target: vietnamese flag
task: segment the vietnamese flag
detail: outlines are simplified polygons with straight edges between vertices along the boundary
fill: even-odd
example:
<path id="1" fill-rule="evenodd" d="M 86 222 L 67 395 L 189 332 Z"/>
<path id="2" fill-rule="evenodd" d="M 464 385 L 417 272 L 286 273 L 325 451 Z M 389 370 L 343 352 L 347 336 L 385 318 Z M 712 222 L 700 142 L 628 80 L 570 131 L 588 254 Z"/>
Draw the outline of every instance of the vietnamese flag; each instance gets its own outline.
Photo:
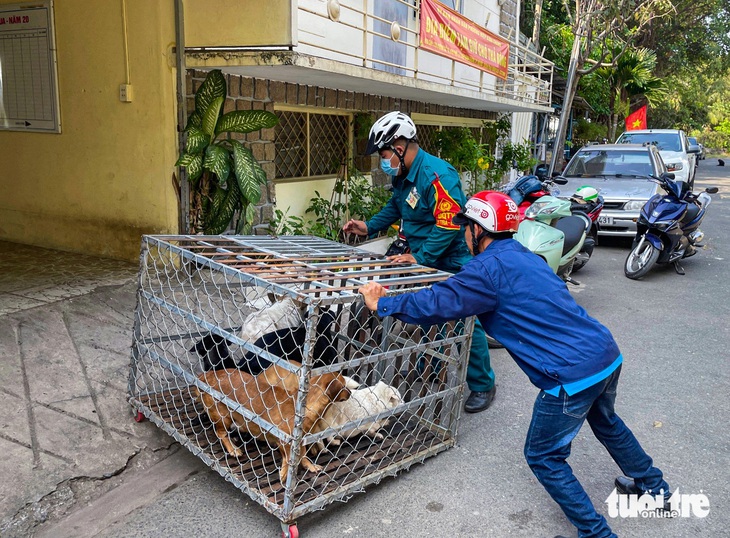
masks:
<path id="1" fill-rule="evenodd" d="M 647 129 L 647 121 L 646 117 L 647 113 L 647 106 L 645 105 L 640 108 L 628 116 L 625 121 L 626 131 L 643 129 Z"/>

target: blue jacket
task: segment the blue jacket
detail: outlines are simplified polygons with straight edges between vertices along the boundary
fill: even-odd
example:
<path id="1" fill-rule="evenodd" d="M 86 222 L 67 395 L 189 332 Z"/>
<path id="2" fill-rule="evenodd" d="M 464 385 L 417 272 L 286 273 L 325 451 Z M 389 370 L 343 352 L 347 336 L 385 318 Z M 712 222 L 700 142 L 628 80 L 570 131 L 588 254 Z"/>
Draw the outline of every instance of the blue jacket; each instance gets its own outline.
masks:
<path id="1" fill-rule="evenodd" d="M 608 368 L 621 354 L 609 330 L 591 316 L 572 298 L 563 281 L 553 273 L 545 262 L 513 239 L 493 241 L 485 250 L 465 265 L 460 272 L 444 281 L 417 292 L 381 298 L 378 303 L 379 316 L 390 315 L 407 322 L 428 325 L 477 315 L 487 333 L 500 341 L 534 385 L 544 390 L 586 379 Z"/>
<path id="2" fill-rule="evenodd" d="M 445 161 L 420 149 L 417 154 L 405 178 L 399 177 L 393 179 L 393 195 L 381 211 L 366 222 L 370 235 L 383 231 L 402 218 L 403 222 L 403 232 L 407 239 L 413 255 L 419 264 L 452 272 L 458 271 L 471 257 L 463 237 L 460 227 L 452 222 L 453 217 L 466 202 L 459 176 L 455 169 Z"/>

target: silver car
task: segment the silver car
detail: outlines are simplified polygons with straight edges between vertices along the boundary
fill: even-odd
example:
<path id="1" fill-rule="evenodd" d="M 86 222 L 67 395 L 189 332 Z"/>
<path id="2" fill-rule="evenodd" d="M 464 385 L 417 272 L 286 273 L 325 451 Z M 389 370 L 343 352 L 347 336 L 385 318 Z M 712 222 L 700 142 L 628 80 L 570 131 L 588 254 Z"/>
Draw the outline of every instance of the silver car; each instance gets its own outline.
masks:
<path id="1" fill-rule="evenodd" d="M 667 170 L 657 149 L 654 145 L 625 144 L 599 144 L 582 147 L 571 159 L 562 175 L 569 181 L 566 185 L 557 185 L 552 188 L 552 195 L 567 199 L 580 187 L 586 185 L 594 187 L 604 199 L 604 207 L 598 219 L 598 234 L 605 236 L 632 237 L 636 234 L 636 225 L 640 210 L 649 198 L 658 192 L 659 186 L 648 178 L 652 175 L 658 176 Z"/>

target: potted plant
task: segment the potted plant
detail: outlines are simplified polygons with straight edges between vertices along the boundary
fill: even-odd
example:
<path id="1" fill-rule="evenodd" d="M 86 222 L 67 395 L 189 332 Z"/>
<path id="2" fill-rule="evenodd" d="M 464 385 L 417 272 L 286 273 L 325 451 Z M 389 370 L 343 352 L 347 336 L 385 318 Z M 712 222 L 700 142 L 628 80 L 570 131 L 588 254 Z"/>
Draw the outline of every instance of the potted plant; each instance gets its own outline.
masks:
<path id="1" fill-rule="evenodd" d="M 227 81 L 220 70 L 212 70 L 195 94 L 195 110 L 190 114 L 185 130 L 187 138 L 184 150 L 176 164 L 186 169 L 191 192 L 191 233 L 219 234 L 224 232 L 237 215 L 235 230 L 237 234 L 250 233 L 254 215 L 254 206 L 260 200 L 262 187 L 267 181 L 266 174 L 250 150 L 237 140 L 228 137 L 228 133 L 247 133 L 275 126 L 278 122 L 277 116 L 270 112 L 257 110 L 233 111 L 223 114 L 223 105 L 227 92 Z"/>

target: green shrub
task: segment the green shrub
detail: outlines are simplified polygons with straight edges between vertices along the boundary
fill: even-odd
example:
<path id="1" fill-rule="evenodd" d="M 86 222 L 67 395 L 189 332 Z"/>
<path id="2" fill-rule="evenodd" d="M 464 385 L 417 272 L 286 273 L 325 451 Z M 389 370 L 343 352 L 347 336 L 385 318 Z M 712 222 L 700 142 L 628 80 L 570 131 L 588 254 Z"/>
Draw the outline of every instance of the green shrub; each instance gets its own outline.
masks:
<path id="1" fill-rule="evenodd" d="M 367 220 L 380 211 L 390 198 L 391 194 L 387 188 L 380 186 L 372 186 L 362 173 L 350 167 L 347 179 L 338 177 L 336 181 L 329 199 L 324 198 L 317 190 L 304 214 L 310 215 L 310 219 L 289 215 L 288 210 L 284 212 L 277 210 L 270 224 L 270 232 L 276 235 L 312 235 L 342 242 L 344 236 L 341 230 L 346 221 L 350 219 Z"/>

